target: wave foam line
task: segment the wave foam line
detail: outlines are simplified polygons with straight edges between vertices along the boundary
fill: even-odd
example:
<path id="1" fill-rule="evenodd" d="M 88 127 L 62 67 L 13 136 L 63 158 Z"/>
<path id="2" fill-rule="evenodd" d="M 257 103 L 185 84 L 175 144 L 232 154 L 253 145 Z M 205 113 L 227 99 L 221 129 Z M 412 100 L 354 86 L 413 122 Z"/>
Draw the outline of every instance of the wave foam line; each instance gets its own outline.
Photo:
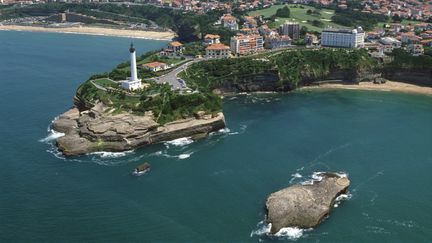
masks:
<path id="1" fill-rule="evenodd" d="M 257 225 L 257 229 L 251 232 L 250 237 L 257 236 L 264 236 L 281 238 L 283 239 L 296 240 L 303 236 L 304 231 L 308 231 L 313 229 L 302 229 L 295 227 L 286 227 L 281 229 L 275 234 L 274 235 L 270 233 L 271 227 L 271 223 L 268 224 L 263 221 L 260 221 Z"/>
<path id="2" fill-rule="evenodd" d="M 47 137 L 44 138 L 39 140 L 39 142 L 41 142 L 45 143 L 50 142 L 59 138 L 66 135 L 64 134 L 66 133 L 56 132 L 55 130 L 49 129 L 49 133 Z"/>
<path id="3" fill-rule="evenodd" d="M 165 142 L 165 146 L 169 147 L 169 145 L 177 146 L 178 147 L 188 145 L 194 142 L 191 138 L 192 137 L 182 137 L 184 138 L 180 138 Z"/>

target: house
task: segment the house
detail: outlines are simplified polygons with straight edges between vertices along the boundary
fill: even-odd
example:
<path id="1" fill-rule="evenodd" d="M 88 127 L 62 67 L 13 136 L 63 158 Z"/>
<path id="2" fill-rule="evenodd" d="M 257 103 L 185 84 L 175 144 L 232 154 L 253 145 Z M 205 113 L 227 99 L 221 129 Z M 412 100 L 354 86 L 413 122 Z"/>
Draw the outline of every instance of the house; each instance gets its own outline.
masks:
<path id="1" fill-rule="evenodd" d="M 410 32 L 402 34 L 401 39 L 402 43 L 407 44 L 415 44 L 420 42 L 421 38 L 418 36 L 416 36 L 414 32 Z"/>
<path id="2" fill-rule="evenodd" d="M 219 35 L 207 34 L 206 36 L 205 34 L 204 41 L 204 45 L 208 46 L 214 44 L 220 43 L 220 37 Z"/>
<path id="3" fill-rule="evenodd" d="M 308 45 L 313 45 L 315 46 L 319 44 L 319 40 L 317 36 L 313 34 L 307 33 L 304 38 L 304 40 L 307 46 Z"/>
<path id="4" fill-rule="evenodd" d="M 243 27 L 246 28 L 257 28 L 257 22 L 253 17 L 249 16 L 244 16 L 243 18 L 244 22 Z"/>
<path id="5" fill-rule="evenodd" d="M 214 43 L 216 44 L 209 45 L 206 49 L 206 57 L 209 58 L 229 58 L 231 54 L 230 47 L 225 45 L 221 43 Z"/>
<path id="6" fill-rule="evenodd" d="M 223 27 L 227 28 L 233 31 L 237 31 L 239 29 L 238 26 L 237 19 L 233 16 L 230 14 L 225 14 L 221 17 L 220 21 Z"/>
<path id="7" fill-rule="evenodd" d="M 419 44 L 409 44 L 407 48 L 407 51 L 411 53 L 413 56 L 417 56 L 422 55 L 424 54 L 424 50 L 423 45 Z"/>
<path id="8" fill-rule="evenodd" d="M 184 50 L 183 44 L 177 41 L 176 41 L 169 43 L 167 48 L 163 51 L 160 54 L 164 56 L 181 56 L 183 53 L 183 48 Z"/>
<path id="9" fill-rule="evenodd" d="M 271 49 L 286 48 L 290 46 L 291 46 L 291 38 L 287 35 L 280 35 L 276 34 L 274 35 L 266 36 L 265 39 L 265 45 L 266 49 Z"/>
<path id="10" fill-rule="evenodd" d="M 432 39 L 428 39 L 426 40 L 422 40 L 421 43 L 424 47 L 425 46 L 432 47 Z"/>
<path id="11" fill-rule="evenodd" d="M 391 48 L 400 48 L 401 46 L 401 42 L 398 40 L 392 37 L 384 37 L 382 38 L 378 41 L 384 45 L 389 45 L 393 47 Z"/>
<path id="12" fill-rule="evenodd" d="M 155 61 L 157 62 L 146 63 L 148 64 L 143 64 L 143 68 L 149 70 L 153 72 L 156 72 L 165 70 L 169 68 L 169 65 L 165 63 Z"/>

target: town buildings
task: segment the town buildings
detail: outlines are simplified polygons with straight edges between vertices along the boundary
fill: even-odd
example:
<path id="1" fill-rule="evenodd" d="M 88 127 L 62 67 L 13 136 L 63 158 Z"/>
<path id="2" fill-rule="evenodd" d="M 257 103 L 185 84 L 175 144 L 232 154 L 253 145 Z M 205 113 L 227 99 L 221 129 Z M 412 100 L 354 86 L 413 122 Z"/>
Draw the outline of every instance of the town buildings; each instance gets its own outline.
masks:
<path id="1" fill-rule="evenodd" d="M 237 18 L 236 18 L 230 14 L 225 14 L 221 17 L 220 21 L 222 26 L 231 30 L 232 31 L 237 31 L 239 29 L 237 21 Z"/>
<path id="2" fill-rule="evenodd" d="M 170 66 L 168 64 L 161 62 L 155 61 L 157 62 L 146 63 L 148 64 L 143 64 L 143 68 L 151 71 L 154 72 L 162 71 L 168 69 Z"/>
<path id="3" fill-rule="evenodd" d="M 287 22 L 280 26 L 280 34 L 289 36 L 292 40 L 298 40 L 300 37 L 300 27 L 299 23 L 293 22 Z"/>
<path id="4" fill-rule="evenodd" d="M 323 30 L 321 37 L 321 45 L 324 46 L 331 47 L 354 48 L 359 48 L 364 46 L 365 33 L 361 27 L 356 28 L 358 29 L 331 29 L 333 28 Z"/>
<path id="5" fill-rule="evenodd" d="M 183 48 L 184 50 L 183 44 L 177 41 L 174 41 L 169 43 L 167 48 L 163 50 L 160 54 L 164 56 L 181 56 L 183 53 Z"/>
<path id="6" fill-rule="evenodd" d="M 237 34 L 237 35 L 231 38 L 230 44 L 230 48 L 233 54 L 238 55 L 245 55 L 258 52 L 264 50 L 264 41 L 262 36 L 258 35 L 251 35 Z"/>
<path id="7" fill-rule="evenodd" d="M 288 35 L 284 35 L 274 34 L 265 37 L 265 48 L 268 49 L 273 49 L 286 48 L 290 46 L 291 46 L 291 39 Z"/>
<path id="8" fill-rule="evenodd" d="M 220 43 L 220 37 L 219 35 L 207 34 L 206 36 L 205 34 L 204 41 L 204 45 L 208 46 L 214 44 Z"/>
<path id="9" fill-rule="evenodd" d="M 231 54 L 230 47 L 225 45 L 221 43 L 217 43 L 211 45 L 206 48 L 206 57 L 209 58 L 229 58 Z"/>

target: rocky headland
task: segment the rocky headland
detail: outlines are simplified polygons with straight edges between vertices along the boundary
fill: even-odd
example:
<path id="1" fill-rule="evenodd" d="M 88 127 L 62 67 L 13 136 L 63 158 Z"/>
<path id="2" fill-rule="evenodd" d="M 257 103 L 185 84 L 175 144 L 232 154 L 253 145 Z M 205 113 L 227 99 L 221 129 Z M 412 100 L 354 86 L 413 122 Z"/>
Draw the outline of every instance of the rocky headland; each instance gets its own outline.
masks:
<path id="1" fill-rule="evenodd" d="M 141 115 L 136 115 L 126 112 L 118 114 L 114 114 L 110 112 L 110 108 L 106 107 L 102 104 L 98 104 L 91 109 L 82 111 L 77 108 L 73 108 L 61 115 L 53 121 L 52 128 L 56 131 L 66 134 L 56 141 L 59 150 L 66 156 L 72 156 L 85 154 L 100 151 L 104 151 L 117 152 L 131 150 L 136 148 L 184 137 L 194 137 L 201 138 L 210 132 L 225 128 L 225 121 L 223 113 L 211 114 L 206 114 L 203 112 L 198 112 L 195 117 L 179 120 L 162 125 L 158 124 L 151 112 Z"/>
<path id="2" fill-rule="evenodd" d="M 310 228 L 317 226 L 324 219 L 328 216 L 338 196 L 347 192 L 350 182 L 346 176 L 335 173 L 319 173 L 314 176 L 320 178 L 308 184 L 302 184 L 294 185 L 273 193 L 268 197 L 266 202 L 267 214 L 267 223 L 271 223 L 271 233 L 275 234 L 281 229 L 287 227 Z"/>

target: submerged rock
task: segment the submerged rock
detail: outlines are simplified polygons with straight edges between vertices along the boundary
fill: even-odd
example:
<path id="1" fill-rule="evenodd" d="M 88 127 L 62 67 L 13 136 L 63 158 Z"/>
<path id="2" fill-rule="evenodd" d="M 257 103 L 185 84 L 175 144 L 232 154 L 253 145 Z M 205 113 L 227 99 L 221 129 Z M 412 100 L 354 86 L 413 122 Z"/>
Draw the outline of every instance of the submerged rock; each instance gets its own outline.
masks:
<path id="1" fill-rule="evenodd" d="M 267 223 L 271 223 L 271 233 L 275 234 L 281 229 L 287 227 L 312 228 L 319 224 L 329 213 L 337 197 L 342 194 L 346 193 L 350 183 L 349 179 L 345 175 L 341 175 L 336 173 L 320 173 L 316 175 L 321 179 L 313 181 L 311 184 L 298 185 L 294 185 L 271 194 L 267 199 L 266 205 L 267 211 Z"/>

